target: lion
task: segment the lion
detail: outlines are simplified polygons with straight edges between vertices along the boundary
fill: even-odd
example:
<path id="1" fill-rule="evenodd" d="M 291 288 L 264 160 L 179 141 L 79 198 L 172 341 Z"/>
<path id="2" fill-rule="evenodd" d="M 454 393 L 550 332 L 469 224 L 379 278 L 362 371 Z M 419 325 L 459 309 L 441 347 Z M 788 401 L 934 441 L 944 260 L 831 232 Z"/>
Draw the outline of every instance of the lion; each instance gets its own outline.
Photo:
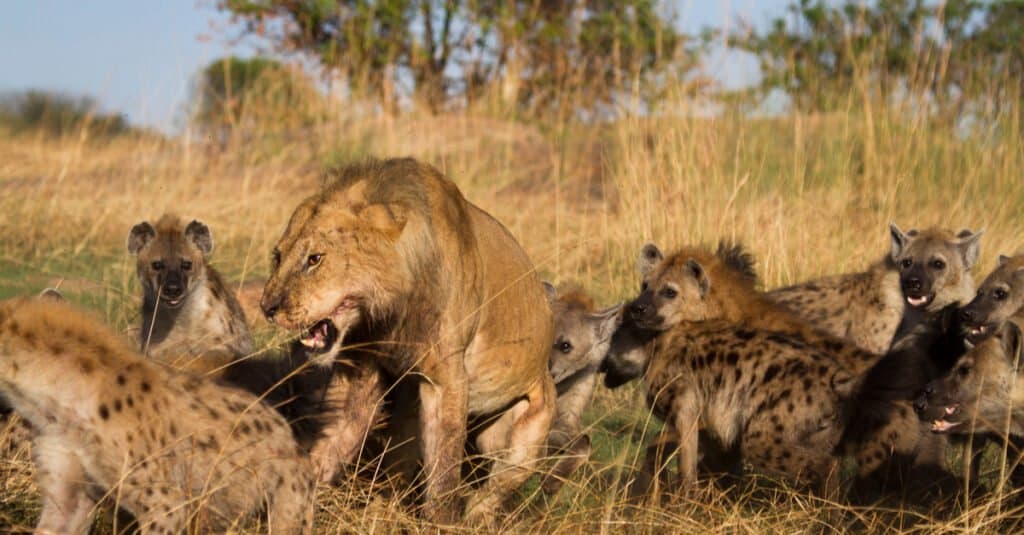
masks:
<path id="1" fill-rule="evenodd" d="M 455 499 L 469 418 L 489 422 L 474 439 L 481 452 L 494 458 L 491 474 L 481 490 L 472 496 L 466 512 L 470 520 L 493 519 L 495 510 L 527 477 L 543 452 L 554 412 L 555 390 L 547 364 L 554 326 L 543 288 L 528 257 L 506 228 L 484 211 L 466 200 L 453 182 L 431 166 L 407 158 L 369 161 L 333 170 L 321 191 L 305 199 L 296 209 L 273 251 L 272 271 L 259 304 L 269 321 L 302 333 L 300 339 L 321 365 L 351 365 L 350 355 L 380 368 L 380 374 L 369 373 L 365 380 L 414 381 L 419 400 L 419 440 L 425 478 L 425 515 L 436 522 L 451 523 L 458 517 L 459 507 Z M 322 480 L 334 479 L 341 462 L 351 462 L 351 455 L 339 456 L 336 452 L 356 450 L 335 444 L 327 449 L 314 447 L 313 456 Z M 375 414 L 352 421 L 347 414 L 337 413 L 337 419 L 356 429 L 369 429 Z M 360 433 L 335 433 L 322 440 L 360 440 Z M 391 411 L 410 410 L 407 403 Z M 320 457 L 320 449 L 335 453 Z"/>

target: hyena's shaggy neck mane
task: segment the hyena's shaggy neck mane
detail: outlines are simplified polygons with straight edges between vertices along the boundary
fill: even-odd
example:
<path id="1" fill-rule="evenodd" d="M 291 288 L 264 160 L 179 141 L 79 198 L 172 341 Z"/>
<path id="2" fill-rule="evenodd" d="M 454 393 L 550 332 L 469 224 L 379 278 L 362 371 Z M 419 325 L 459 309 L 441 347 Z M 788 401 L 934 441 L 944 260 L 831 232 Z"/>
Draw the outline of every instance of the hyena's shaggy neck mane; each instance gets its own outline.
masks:
<path id="1" fill-rule="evenodd" d="M 718 314 L 708 320 L 722 320 L 729 323 L 782 332 L 797 335 L 808 342 L 825 347 L 844 368 L 854 374 L 861 374 L 875 364 L 883 356 L 859 349 L 853 344 L 824 333 L 770 298 L 756 287 L 757 277 L 753 267 L 753 259 L 741 246 L 722 243 L 714 255 L 705 249 L 695 249 L 687 253 L 703 264 L 711 281 L 709 293 L 706 298 L 715 306 L 707 307 L 712 311 L 717 308 Z M 898 291 L 898 273 L 896 283 Z"/>

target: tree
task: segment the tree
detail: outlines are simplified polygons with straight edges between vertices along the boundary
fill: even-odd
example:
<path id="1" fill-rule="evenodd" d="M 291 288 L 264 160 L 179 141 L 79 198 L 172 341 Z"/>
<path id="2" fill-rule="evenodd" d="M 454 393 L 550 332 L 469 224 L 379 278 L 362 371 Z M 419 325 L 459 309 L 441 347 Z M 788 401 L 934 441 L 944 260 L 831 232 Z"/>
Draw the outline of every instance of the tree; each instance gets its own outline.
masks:
<path id="1" fill-rule="evenodd" d="M 869 81 L 883 99 L 897 91 L 925 94 L 944 110 L 960 110 L 980 89 L 979 80 L 990 82 L 998 78 L 1020 81 L 1024 42 L 1024 2 L 1017 0 L 1003 2 L 899 0 L 868 2 L 849 0 L 837 3 L 820 0 L 798 0 L 787 5 L 788 16 L 774 19 L 766 31 L 760 32 L 746 28 L 730 36 L 730 44 L 755 54 L 759 58 L 762 74 L 761 91 L 781 90 L 788 94 L 797 108 L 812 110 L 827 110 L 836 104 L 832 99 L 858 82 Z"/>
<path id="2" fill-rule="evenodd" d="M 132 130 L 123 114 L 106 114 L 98 111 L 98 103 L 91 97 L 85 96 L 77 97 L 54 92 L 39 90 L 28 90 L 23 92 L 9 94 L 0 99 L 0 125 L 5 125 L 15 131 L 39 130 L 51 135 L 66 135 L 86 131 L 90 136 L 109 137 L 128 133 Z"/>
<path id="3" fill-rule="evenodd" d="M 303 122 L 310 118 L 308 114 L 301 112 L 310 110 L 322 97 L 302 73 L 274 60 L 263 58 L 253 58 L 245 59 L 231 56 L 214 60 L 201 70 L 194 84 L 192 100 L 194 123 L 207 130 L 212 135 L 224 136 L 232 129 L 257 127 L 275 129 L 292 126 L 295 121 Z"/>
<path id="4" fill-rule="evenodd" d="M 220 7 L 243 23 L 244 32 L 266 38 L 278 52 L 308 54 L 347 83 L 352 91 L 378 96 L 390 110 L 405 95 L 435 111 L 452 104 L 470 102 L 491 90 L 499 92 L 505 101 L 525 110 L 561 104 L 558 97 L 574 93 L 583 107 L 594 108 L 611 104 L 640 80 L 644 89 L 656 86 L 660 76 L 677 75 L 695 65 L 695 54 L 684 54 L 682 45 L 688 41 L 674 30 L 671 17 L 660 13 L 654 0 L 609 1 L 559 0 L 538 1 L 454 0 L 221 0 Z"/>

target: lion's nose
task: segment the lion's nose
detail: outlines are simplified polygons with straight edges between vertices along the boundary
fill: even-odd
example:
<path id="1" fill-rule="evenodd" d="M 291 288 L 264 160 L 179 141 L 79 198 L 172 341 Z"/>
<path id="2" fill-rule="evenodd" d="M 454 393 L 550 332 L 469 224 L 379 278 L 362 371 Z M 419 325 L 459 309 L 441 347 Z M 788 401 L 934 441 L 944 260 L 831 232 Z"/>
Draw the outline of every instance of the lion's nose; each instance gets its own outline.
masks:
<path id="1" fill-rule="evenodd" d="M 285 302 L 285 296 L 282 294 L 276 296 L 272 296 L 268 299 L 266 295 L 262 300 L 261 298 L 260 306 L 264 314 L 268 321 L 272 321 L 274 317 L 284 304 Z"/>

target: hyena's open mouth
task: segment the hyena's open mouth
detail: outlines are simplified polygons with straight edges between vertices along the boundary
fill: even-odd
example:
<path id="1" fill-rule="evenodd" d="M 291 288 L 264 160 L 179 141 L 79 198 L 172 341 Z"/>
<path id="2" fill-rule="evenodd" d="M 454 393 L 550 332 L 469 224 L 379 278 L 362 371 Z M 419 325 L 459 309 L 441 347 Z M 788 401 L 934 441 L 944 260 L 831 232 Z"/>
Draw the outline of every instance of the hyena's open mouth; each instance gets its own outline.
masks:
<path id="1" fill-rule="evenodd" d="M 968 324 L 963 326 L 963 333 L 967 340 L 973 344 L 977 344 L 987 338 L 991 333 L 995 331 L 995 325 L 987 324 L 972 325 Z"/>
<path id="2" fill-rule="evenodd" d="M 923 308 L 928 306 L 934 299 L 934 293 L 918 294 L 906 293 L 905 297 L 908 304 L 915 308 Z"/>
<path id="3" fill-rule="evenodd" d="M 955 421 L 950 421 L 945 418 L 953 416 L 958 412 L 959 406 L 955 404 L 944 407 L 944 415 L 941 419 L 936 419 L 932 422 L 931 431 L 939 433 L 946 432 L 960 425 L 963 422 Z"/>

